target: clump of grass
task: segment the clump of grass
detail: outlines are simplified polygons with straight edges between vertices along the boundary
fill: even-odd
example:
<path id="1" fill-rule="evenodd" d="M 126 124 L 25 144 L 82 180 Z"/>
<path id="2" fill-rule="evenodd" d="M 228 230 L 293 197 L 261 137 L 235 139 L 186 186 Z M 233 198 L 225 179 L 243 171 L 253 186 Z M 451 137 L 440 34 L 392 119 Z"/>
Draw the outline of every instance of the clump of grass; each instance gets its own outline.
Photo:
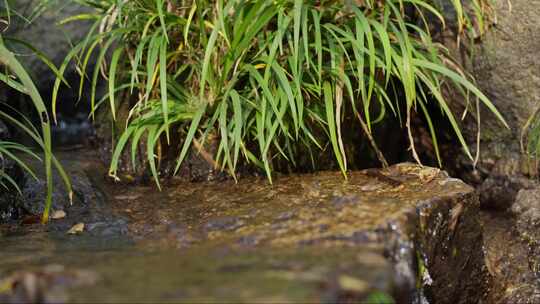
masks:
<path id="1" fill-rule="evenodd" d="M 47 187 L 47 194 L 44 211 L 42 217 L 42 223 L 48 222 L 50 208 L 52 204 L 52 194 L 53 188 L 52 171 L 53 165 L 62 177 L 71 196 L 71 187 L 69 179 L 57 159 L 53 157 L 51 146 L 51 140 L 50 123 L 45 104 L 31 78 L 14 54 L 6 47 L 2 33 L 0 33 L 0 64 L 2 67 L 0 74 L 0 81 L 4 83 L 13 89 L 23 94 L 28 95 L 37 113 L 41 123 L 41 132 L 32 125 L 29 120 L 22 115 L 14 116 L 0 110 L 0 119 L 17 127 L 32 138 L 35 142 L 42 150 L 44 155 L 43 159 L 45 167 Z M 18 151 L 40 159 L 31 149 L 20 144 L 4 140 L 0 140 L 0 159 L 9 158 L 13 160 L 36 179 L 34 172 L 13 152 Z M 0 168 L 0 185 L 6 187 L 10 184 L 20 191 L 18 186 L 13 179 L 5 172 L 3 168 Z M 5 15 L 0 16 L 1 23 L 9 25 L 11 17 L 8 1 L 5 1 L 6 8 Z M 36 53 L 48 64 L 52 64 L 40 52 Z M 33 49 L 29 44 L 19 41 L 24 44 Z M 0 105 L 6 101 L 0 100 Z"/>
<path id="2" fill-rule="evenodd" d="M 116 177 L 120 155 L 130 144 L 134 160 L 138 144 L 144 139 L 150 169 L 159 187 L 159 179 L 155 151 L 162 137 L 170 144 L 171 133 L 181 134 L 182 144 L 179 149 L 176 170 L 180 168 L 196 137 L 202 142 L 213 132 L 219 135 L 216 162 L 233 176 L 240 161 L 249 162 L 263 169 L 271 182 L 273 162 L 277 159 L 284 159 L 294 164 L 301 152 L 330 148 L 345 178 L 348 164 L 342 137 L 342 123 L 345 117 L 354 117 L 358 123 L 358 130 L 368 138 L 383 165 L 387 163 L 373 140 L 372 133 L 376 123 L 388 117 L 397 118 L 407 130 L 412 156 L 420 163 L 415 148 L 410 124 L 412 112 L 417 112 L 426 118 L 438 159 L 439 153 L 434 123 L 431 119 L 428 105 L 434 103 L 450 123 L 467 157 L 472 157 L 457 121 L 442 93 L 444 86 L 463 92 L 464 98 L 475 97 L 505 124 L 504 119 L 488 99 L 447 56 L 443 47 L 432 41 L 426 16 L 436 17 L 443 26 L 446 20 L 430 1 L 422 0 L 304 1 L 300 0 L 260 1 L 239 0 L 217 1 L 195 0 L 175 1 L 157 0 L 123 1 L 104 0 L 100 1 L 78 1 L 95 8 L 95 13 L 73 16 L 63 22 L 92 19 L 95 23 L 84 40 L 73 48 L 60 69 L 61 74 L 70 62 L 76 62 L 82 74 L 80 92 L 87 78 L 91 83 L 93 112 L 102 105 L 108 105 L 112 119 L 116 119 L 120 96 L 133 96 L 138 100 L 131 104 L 127 126 L 116 144 L 109 173 Z M 461 2 L 456 0 L 453 3 L 460 31 L 471 26 Z M 94 95 L 100 73 L 108 80 L 109 93 L 99 100 Z M 86 71 L 90 60 L 95 57 L 98 68 L 88 77 Z M 53 109 L 56 103 L 56 93 L 61 83 L 59 78 L 53 94 Z M 391 92 L 404 92 L 404 99 L 393 98 Z"/>
<path id="3" fill-rule="evenodd" d="M 525 153 L 529 159 L 533 161 L 534 165 L 534 169 L 531 173 L 533 172 L 538 172 L 538 161 L 540 157 L 540 107 L 537 107 L 531 115 L 523 126 L 521 132 L 520 142 L 521 148 L 522 153 Z M 536 176 L 536 173 L 532 174 Z"/>

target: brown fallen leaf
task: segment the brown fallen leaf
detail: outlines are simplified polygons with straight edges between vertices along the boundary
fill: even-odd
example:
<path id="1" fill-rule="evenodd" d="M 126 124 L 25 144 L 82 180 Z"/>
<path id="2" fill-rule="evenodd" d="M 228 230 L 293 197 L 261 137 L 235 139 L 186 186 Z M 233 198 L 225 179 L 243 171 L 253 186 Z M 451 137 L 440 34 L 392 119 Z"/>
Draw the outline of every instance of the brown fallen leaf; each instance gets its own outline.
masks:
<path id="1" fill-rule="evenodd" d="M 51 214 L 50 218 L 55 220 L 62 219 L 66 217 L 66 212 L 62 210 L 56 210 Z"/>
<path id="2" fill-rule="evenodd" d="M 440 169 L 436 168 L 432 168 L 424 167 L 426 168 L 422 168 L 417 174 L 420 180 L 424 183 L 428 183 L 430 182 L 438 176 L 440 172 Z"/>
<path id="3" fill-rule="evenodd" d="M 84 230 L 85 224 L 83 223 L 78 223 L 76 224 L 68 230 L 67 234 L 73 234 L 71 235 L 82 233 Z"/>
<path id="4" fill-rule="evenodd" d="M 365 281 L 351 276 L 345 275 L 341 275 L 338 280 L 340 287 L 344 290 L 356 292 L 364 292 L 369 289 L 369 284 Z"/>

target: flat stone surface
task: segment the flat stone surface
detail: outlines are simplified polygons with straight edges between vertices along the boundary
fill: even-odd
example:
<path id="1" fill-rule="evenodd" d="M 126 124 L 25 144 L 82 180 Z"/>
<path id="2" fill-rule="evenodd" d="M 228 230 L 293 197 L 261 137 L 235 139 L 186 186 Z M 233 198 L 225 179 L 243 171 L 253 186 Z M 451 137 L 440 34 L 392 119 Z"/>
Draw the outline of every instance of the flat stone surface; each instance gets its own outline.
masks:
<path id="1" fill-rule="evenodd" d="M 65 218 L 55 221 L 55 227 L 66 227 L 65 231 L 34 226 L 5 230 L 0 238 L 0 256 L 0 284 L 11 281 L 11 286 L 28 286 L 28 276 L 41 288 L 0 289 L 4 299 L 67 299 L 71 302 L 149 301 L 312 302 L 338 302 L 393 299 L 400 304 L 432 298 L 438 303 L 466 303 L 480 299 L 484 295 L 486 271 L 483 267 L 482 242 L 478 221 L 478 201 L 472 188 L 436 169 L 407 164 L 396 165 L 386 170 L 369 170 L 349 173 L 347 180 L 335 172 L 279 177 L 272 186 L 264 179 L 244 179 L 239 182 L 184 183 L 172 181 L 160 192 L 153 187 L 115 185 L 99 182 L 95 174 L 95 165 L 86 166 L 83 160 L 74 163 L 87 172 L 103 191 L 108 208 L 98 209 L 107 212 L 111 221 L 123 219 L 128 223 L 126 233 L 96 234 L 86 230 L 77 235 L 67 235 L 68 223 L 73 223 L 69 211 Z M 80 272 L 96 277 L 92 284 L 78 284 Z M 45 270 L 52 265 L 62 265 L 63 271 L 51 274 Z M 417 291 L 417 281 L 423 288 Z"/>

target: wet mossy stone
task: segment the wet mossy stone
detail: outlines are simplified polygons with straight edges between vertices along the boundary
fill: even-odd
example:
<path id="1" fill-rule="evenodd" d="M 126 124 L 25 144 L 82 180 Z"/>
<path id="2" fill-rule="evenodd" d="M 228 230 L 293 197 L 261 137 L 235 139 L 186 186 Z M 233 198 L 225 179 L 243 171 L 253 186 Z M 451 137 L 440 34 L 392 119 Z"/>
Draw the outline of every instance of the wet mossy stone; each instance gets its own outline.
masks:
<path id="1" fill-rule="evenodd" d="M 450 53 L 476 80 L 477 87 L 490 99 L 509 125 L 509 130 L 485 107 L 481 107 L 481 156 L 474 172 L 471 160 L 464 157 L 456 159 L 456 154 L 460 152 L 459 144 L 453 152 L 447 154 L 446 166 L 453 170 L 453 174 L 473 184 L 481 184 L 484 179 L 492 175 L 505 176 L 533 175 L 530 168 L 534 171 L 534 165 L 527 169 L 520 167 L 528 161 L 522 155 L 520 142 L 522 130 L 528 120 L 537 109 L 540 103 L 540 43 L 540 1 L 521 0 L 503 1 L 505 0 L 491 1 L 494 11 L 488 18 L 496 17 L 496 21 L 484 35 L 471 44 L 469 39 L 461 39 L 461 44 L 457 44 L 456 36 L 449 29 L 438 37 L 448 49 Z M 474 115 L 469 115 L 461 124 L 468 142 L 475 143 L 478 129 Z M 451 107 L 458 111 L 463 111 L 467 102 L 457 90 L 447 91 Z M 444 0 L 435 1 L 446 7 L 452 1 Z M 467 176 L 473 172 L 482 173 L 480 177 Z M 449 17 L 453 16 L 452 12 L 448 12 Z M 504 181 L 504 183 L 513 183 L 513 181 Z M 522 163 L 515 166 L 516 161 Z"/>
<path id="2" fill-rule="evenodd" d="M 516 218 L 516 227 L 521 237 L 526 243 L 530 249 L 531 266 L 537 277 L 540 281 L 540 187 L 533 189 L 523 189 L 518 194 L 515 202 L 512 206 L 511 210 Z M 540 286 L 539 284 L 538 292 L 540 293 Z"/>
<path id="3" fill-rule="evenodd" d="M 64 210 L 75 204 L 80 205 L 85 205 L 96 202 L 96 197 L 95 190 L 90 182 L 84 173 L 84 172 L 70 170 L 70 178 L 74 188 L 73 203 L 70 201 L 68 193 L 60 177 L 55 174 L 53 177 L 54 186 L 52 197 L 52 210 Z M 45 208 L 46 194 L 46 181 L 42 178 L 36 180 L 29 177 L 22 189 L 23 203 L 23 207 L 29 214 L 36 215 L 42 214 Z"/>
<path id="4" fill-rule="evenodd" d="M 401 163 L 386 170 L 373 169 L 350 173 L 347 181 L 337 171 L 277 177 L 272 186 L 264 179 L 240 179 L 238 185 L 231 181 L 196 183 L 178 182 L 170 184 L 161 193 L 146 187 L 132 187 L 115 191 L 117 212 L 129 216 L 130 236 L 153 248 L 182 248 L 176 258 L 183 265 L 198 265 L 197 283 L 190 282 L 188 269 L 184 276 L 184 301 L 196 300 L 203 291 L 208 298 L 227 297 L 236 301 L 253 301 L 260 298 L 314 302 L 363 301 L 376 291 L 392 296 L 399 303 L 410 303 L 423 297 L 438 303 L 468 303 L 480 301 L 487 292 L 489 277 L 483 265 L 482 236 L 478 220 L 479 202 L 473 188 L 437 169 Z M 262 297 L 266 292 L 261 279 L 265 285 L 287 286 L 280 292 Z M 157 265 L 150 270 L 157 278 L 161 263 L 154 261 Z M 297 284 L 303 284 L 298 290 L 302 298 L 290 291 Z M 219 266 L 215 265 L 213 256 L 218 256 Z M 241 257 L 241 264 L 230 256 Z M 255 273 L 259 273 L 258 280 L 251 277 Z M 252 278 L 247 286 L 246 277 Z M 318 260 L 314 265 L 307 261 Z M 419 260 L 423 270 L 419 271 Z"/>
<path id="5" fill-rule="evenodd" d="M 532 227 L 540 228 L 540 188 L 535 188 L 537 189 L 521 190 L 518 194 L 515 202 L 512 206 L 512 211 L 517 218 Z"/>
<path id="6" fill-rule="evenodd" d="M 64 226 L 58 230 L 62 237 L 30 242 L 33 253 L 23 263 L 37 266 L 59 263 L 68 267 L 88 266 L 103 280 L 96 285 L 67 290 L 66 294 L 82 302 L 106 302 L 120 299 L 126 302 L 155 302 L 160 300 L 175 302 L 210 302 L 214 301 L 241 302 L 291 302 L 314 303 L 363 302 L 376 298 L 392 299 L 399 303 L 423 303 L 427 298 L 430 303 L 480 303 L 487 293 L 490 279 L 484 266 L 482 234 L 478 219 L 479 205 L 478 198 L 471 187 L 437 169 L 401 163 L 384 170 L 374 169 L 349 173 L 347 181 L 338 171 L 276 177 L 272 186 L 264 179 L 251 178 L 199 183 L 172 181 L 161 192 L 148 185 L 121 187 L 116 184 L 103 184 L 107 199 L 104 209 L 113 217 L 96 220 L 92 212 L 73 218 L 69 208 Z M 106 233 L 95 238 L 90 229 L 100 229 L 115 233 L 113 229 L 103 229 L 102 223 L 114 223 L 117 217 L 126 218 L 127 238 L 135 241 L 135 246 L 119 249 L 114 246 L 113 237 Z M 85 231 L 76 236 L 67 236 L 68 223 L 75 220 L 85 222 Z M 81 157 L 65 163 L 68 169 L 74 164 L 87 171 L 93 162 Z M 0 266 L 0 276 L 4 266 L 15 270 L 20 265 L 22 251 L 16 259 L 6 258 Z M 0 246 L 16 248 L 29 245 L 28 238 L 19 244 L 14 239 L 0 239 Z M 52 247 L 59 249 L 45 258 L 33 254 Z M 147 284 L 149 276 L 155 284 Z M 84 246 L 76 241 L 85 240 Z"/>
<path id="7" fill-rule="evenodd" d="M 86 154 L 82 151 L 56 152 L 55 156 L 60 159 L 72 185 L 73 192 L 72 201 L 62 179 L 57 172 L 53 170 L 53 186 L 51 214 L 55 211 L 65 211 L 66 217 L 59 219 L 51 219 L 46 227 L 47 231 L 64 233 L 77 223 L 84 223 L 86 232 L 91 235 L 104 237 L 121 236 L 127 234 L 127 222 L 123 217 L 113 214 L 105 196 L 99 186 L 97 180 L 102 180 L 104 175 L 94 176 L 90 173 L 101 165 L 98 160 L 90 157 L 91 153 Z M 37 172 L 38 179 L 33 179 L 26 173 L 26 181 L 21 188 L 22 194 L 19 203 L 20 208 L 27 215 L 36 217 L 41 216 L 45 209 L 46 195 L 46 181 L 42 164 L 30 158 L 27 163 Z"/>
<path id="8" fill-rule="evenodd" d="M 529 234 L 539 230 L 530 226 L 519 218 L 523 210 L 517 211 L 518 220 L 509 212 L 504 213 L 498 212 L 482 212 L 482 225 L 484 232 L 485 265 L 491 277 L 491 285 L 485 303 L 515 303 L 519 304 L 534 303 L 540 303 L 539 257 L 538 242 L 530 241 L 535 237 Z"/>

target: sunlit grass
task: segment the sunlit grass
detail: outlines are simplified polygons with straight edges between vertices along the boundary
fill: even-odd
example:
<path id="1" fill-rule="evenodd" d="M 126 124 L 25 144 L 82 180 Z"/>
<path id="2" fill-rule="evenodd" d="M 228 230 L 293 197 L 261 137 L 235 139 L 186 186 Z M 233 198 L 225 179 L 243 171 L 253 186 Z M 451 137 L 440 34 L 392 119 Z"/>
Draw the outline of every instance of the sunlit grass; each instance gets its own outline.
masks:
<path id="1" fill-rule="evenodd" d="M 271 182 L 274 160 L 284 159 L 294 165 L 300 154 L 320 149 L 332 149 L 337 164 L 346 178 L 348 162 L 342 137 L 342 123 L 345 117 L 354 117 L 358 122 L 358 130 L 368 139 L 382 164 L 386 162 L 372 135 L 377 123 L 388 118 L 397 119 L 407 130 L 412 156 L 420 163 L 415 147 L 411 126 L 411 115 L 415 112 L 426 117 L 436 154 L 440 161 L 435 125 L 429 109 L 438 108 L 450 124 L 466 155 L 472 159 L 472 155 L 459 127 L 459 123 L 443 94 L 445 87 L 462 93 L 465 100 L 472 96 L 486 107 L 505 125 L 504 119 L 489 100 L 446 54 L 444 47 L 432 40 L 426 16 L 430 16 L 445 24 L 445 18 L 430 1 L 418 0 L 310 1 L 292 0 L 270 1 L 207 1 L 201 0 L 173 2 L 161 0 L 117 1 L 82 1 L 77 1 L 95 8 L 95 13 L 73 16 L 64 21 L 95 20 L 86 38 L 71 50 L 60 69 L 61 74 L 71 62 L 75 62 L 81 74 L 80 94 L 85 81 L 90 81 L 92 90 L 92 115 L 100 105 L 108 105 L 112 119 L 116 119 L 121 96 L 129 94 L 138 100 L 131 104 L 127 126 L 116 142 L 109 173 L 116 178 L 121 152 L 130 146 L 134 162 L 138 145 L 144 140 L 150 169 L 159 187 L 159 169 L 156 162 L 155 150 L 163 138 L 170 144 L 171 133 L 180 133 L 182 139 L 176 164 L 177 172 L 196 139 L 203 144 L 210 133 L 219 134 L 219 142 L 215 161 L 234 177 L 239 162 L 248 162 L 264 170 Z M 482 14 L 484 1 L 472 1 L 477 26 L 472 26 L 467 9 L 457 0 L 452 0 L 459 32 L 484 30 Z M 95 93 L 100 73 L 107 77 L 109 93 L 99 100 Z M 91 76 L 86 75 L 91 58 L 96 58 L 96 68 Z M 53 109 L 56 108 L 57 93 L 62 81 L 58 78 L 53 95 Z M 397 98 L 397 91 L 403 92 L 404 100 Z"/>

